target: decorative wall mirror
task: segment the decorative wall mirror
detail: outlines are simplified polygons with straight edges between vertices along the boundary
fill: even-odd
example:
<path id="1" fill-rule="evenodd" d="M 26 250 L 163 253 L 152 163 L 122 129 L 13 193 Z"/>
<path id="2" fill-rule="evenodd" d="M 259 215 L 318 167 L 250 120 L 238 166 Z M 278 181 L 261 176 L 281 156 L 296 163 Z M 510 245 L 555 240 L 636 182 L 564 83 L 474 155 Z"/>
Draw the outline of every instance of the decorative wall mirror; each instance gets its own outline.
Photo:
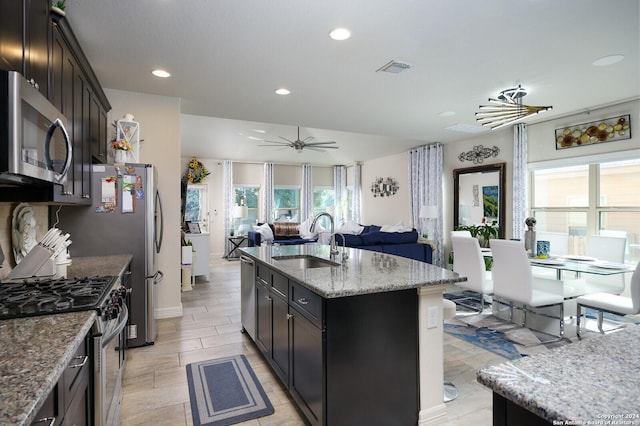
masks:
<path id="1" fill-rule="evenodd" d="M 505 173 L 506 163 L 495 164 L 464 168 L 453 170 L 454 184 L 454 229 L 463 226 L 477 225 L 483 223 L 491 223 L 496 220 L 498 224 L 498 238 L 504 238 L 505 232 L 505 198 L 506 191 L 505 186 L 506 178 Z"/>

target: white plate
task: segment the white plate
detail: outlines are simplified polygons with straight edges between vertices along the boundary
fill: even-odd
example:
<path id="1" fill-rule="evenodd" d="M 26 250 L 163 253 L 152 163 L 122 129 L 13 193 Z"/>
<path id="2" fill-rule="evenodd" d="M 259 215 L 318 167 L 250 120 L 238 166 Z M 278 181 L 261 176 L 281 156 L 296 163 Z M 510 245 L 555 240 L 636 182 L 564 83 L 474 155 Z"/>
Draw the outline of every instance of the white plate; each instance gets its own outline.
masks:
<path id="1" fill-rule="evenodd" d="M 566 255 L 562 257 L 566 258 L 564 259 L 579 261 L 595 261 L 598 259 L 597 258 L 589 256 L 571 255 Z"/>
<path id="2" fill-rule="evenodd" d="M 596 262 L 591 265 L 593 267 L 601 268 L 606 269 L 625 269 L 627 265 L 615 263 L 600 262 Z"/>
<path id="3" fill-rule="evenodd" d="M 531 263 L 546 265 L 563 265 L 566 263 L 562 260 L 554 259 L 539 259 L 533 258 L 535 259 L 531 259 Z"/>

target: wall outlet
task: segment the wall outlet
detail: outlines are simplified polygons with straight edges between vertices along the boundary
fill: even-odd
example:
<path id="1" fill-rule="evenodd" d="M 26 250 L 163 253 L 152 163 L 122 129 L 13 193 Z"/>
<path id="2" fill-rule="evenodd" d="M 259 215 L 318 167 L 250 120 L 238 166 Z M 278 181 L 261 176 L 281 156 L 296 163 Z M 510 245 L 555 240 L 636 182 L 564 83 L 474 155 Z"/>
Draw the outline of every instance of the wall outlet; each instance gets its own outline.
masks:
<path id="1" fill-rule="evenodd" d="M 439 319 L 439 307 L 437 306 L 431 306 L 427 308 L 427 328 L 431 329 L 432 328 L 436 328 L 438 327 Z"/>

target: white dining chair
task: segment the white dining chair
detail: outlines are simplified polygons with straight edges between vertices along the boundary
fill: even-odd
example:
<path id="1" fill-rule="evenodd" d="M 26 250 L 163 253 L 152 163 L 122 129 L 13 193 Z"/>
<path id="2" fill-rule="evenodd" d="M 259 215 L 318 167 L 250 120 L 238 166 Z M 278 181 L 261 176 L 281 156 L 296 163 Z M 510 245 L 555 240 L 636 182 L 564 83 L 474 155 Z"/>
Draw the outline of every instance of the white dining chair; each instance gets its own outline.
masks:
<path id="1" fill-rule="evenodd" d="M 452 242 L 454 257 L 453 270 L 460 275 L 467 277 L 467 281 L 463 282 L 457 283 L 458 286 L 472 291 L 478 293 L 480 302 L 479 306 L 467 303 L 467 299 L 464 298 L 456 300 L 458 304 L 482 313 L 486 300 L 485 296 L 490 296 L 493 292 L 493 283 L 490 271 L 486 271 L 484 258 L 481 252 L 478 240 L 470 236 L 466 236 L 452 235 Z"/>
<path id="2" fill-rule="evenodd" d="M 589 238 L 585 251 L 585 255 L 597 258 L 598 260 L 616 263 L 624 263 L 627 238 L 626 237 L 598 235 L 594 235 Z M 625 278 L 623 274 L 617 274 L 609 276 L 601 276 L 593 274 L 584 274 L 584 294 L 603 293 L 608 293 L 618 295 L 624 291 L 625 285 Z"/>
<path id="3" fill-rule="evenodd" d="M 596 293 L 583 296 L 577 298 L 577 336 L 581 339 L 580 328 L 582 312 L 582 308 L 590 308 L 598 311 L 597 324 L 599 332 L 604 334 L 603 325 L 603 312 L 611 313 L 623 316 L 626 315 L 634 315 L 640 313 L 640 262 L 639 262 L 631 278 L 630 287 L 630 297 L 621 296 L 608 293 Z M 614 328 L 617 329 L 625 325 Z"/>
<path id="4" fill-rule="evenodd" d="M 493 263 L 492 270 L 494 290 L 494 302 L 508 305 L 510 309 L 510 320 L 513 321 L 513 308 L 523 311 L 523 320 L 521 326 L 526 327 L 527 313 L 531 313 L 536 315 L 559 320 L 559 333 L 558 340 L 564 336 L 564 297 L 560 294 L 539 290 L 534 283 L 538 281 L 547 281 L 558 286 L 562 286 L 562 281 L 533 277 L 528 257 L 522 242 L 498 239 L 491 239 L 490 243 L 493 256 Z M 545 313 L 540 308 L 558 307 L 559 312 L 557 316 Z"/>
<path id="5" fill-rule="evenodd" d="M 454 230 L 456 231 L 451 231 L 451 237 L 456 236 L 468 237 L 472 237 L 470 231 L 466 230 Z"/>

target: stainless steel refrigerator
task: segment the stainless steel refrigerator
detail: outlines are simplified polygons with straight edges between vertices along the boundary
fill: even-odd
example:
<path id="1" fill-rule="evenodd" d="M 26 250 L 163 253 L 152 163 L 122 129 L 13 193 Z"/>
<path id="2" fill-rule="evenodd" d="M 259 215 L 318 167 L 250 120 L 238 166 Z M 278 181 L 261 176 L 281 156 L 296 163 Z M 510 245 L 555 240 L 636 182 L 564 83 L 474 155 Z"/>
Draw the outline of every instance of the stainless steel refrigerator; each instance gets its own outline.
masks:
<path id="1" fill-rule="evenodd" d="M 120 166 L 101 164 L 92 164 L 92 203 L 91 207 L 77 206 L 64 206 L 59 210 L 55 206 L 50 209 L 50 223 L 58 228 L 64 233 L 69 233 L 72 243 L 69 249 L 72 262 L 74 257 L 127 254 L 132 254 L 131 275 L 127 286 L 131 288 L 129 314 L 129 322 L 127 330 L 128 348 L 153 344 L 157 336 L 156 321 L 154 311 L 157 297 L 155 287 L 162 279 L 163 275 L 157 266 L 157 255 L 161 250 L 163 228 L 162 209 L 159 191 L 156 186 L 157 178 L 157 170 L 153 165 L 128 163 Z"/>

